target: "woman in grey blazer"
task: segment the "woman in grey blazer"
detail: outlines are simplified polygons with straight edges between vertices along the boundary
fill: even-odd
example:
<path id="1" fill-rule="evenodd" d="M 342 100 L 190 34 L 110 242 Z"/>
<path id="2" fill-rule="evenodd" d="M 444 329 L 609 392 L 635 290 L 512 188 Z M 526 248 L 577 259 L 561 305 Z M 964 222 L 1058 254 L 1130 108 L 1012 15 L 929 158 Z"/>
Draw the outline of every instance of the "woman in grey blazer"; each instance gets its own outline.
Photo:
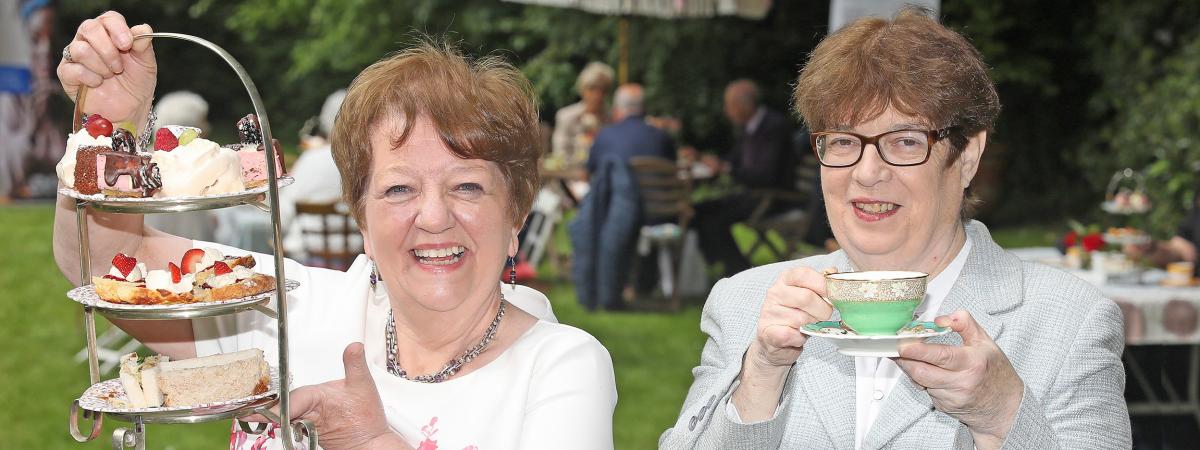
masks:
<path id="1" fill-rule="evenodd" d="M 815 50 L 800 75 L 794 96 L 795 107 L 813 132 L 813 144 L 821 163 L 822 188 L 830 224 L 842 251 L 755 268 L 719 282 L 708 297 L 700 327 L 709 336 L 678 422 L 659 439 L 662 448 L 965 448 L 1130 448 L 1129 416 L 1123 398 L 1124 374 L 1120 358 L 1124 341 L 1120 310 L 1091 286 L 1059 270 L 1019 260 L 996 245 L 984 224 L 967 219 L 973 201 L 969 189 L 1000 105 L 981 55 L 965 38 L 933 21 L 923 10 L 909 8 L 891 20 L 864 18 L 827 37 Z M 831 318 L 833 311 L 821 298 L 826 292 L 821 270 L 916 270 L 930 274 L 929 288 L 918 314 L 956 332 L 901 348 L 899 358 L 850 357 L 839 354 L 826 339 L 810 339 L 796 330 L 807 324 Z"/>

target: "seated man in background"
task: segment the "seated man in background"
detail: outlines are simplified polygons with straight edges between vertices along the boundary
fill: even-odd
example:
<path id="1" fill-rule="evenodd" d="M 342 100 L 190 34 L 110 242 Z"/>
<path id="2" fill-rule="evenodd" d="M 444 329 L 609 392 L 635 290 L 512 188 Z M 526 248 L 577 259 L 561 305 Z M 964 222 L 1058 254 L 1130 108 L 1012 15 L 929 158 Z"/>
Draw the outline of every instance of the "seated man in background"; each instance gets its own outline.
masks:
<path id="1" fill-rule="evenodd" d="M 674 160 L 675 156 L 674 144 L 667 133 L 648 124 L 645 119 L 644 103 L 645 98 L 642 86 L 635 84 L 624 84 L 619 87 L 614 96 L 613 123 L 600 129 L 591 147 L 586 165 L 588 176 L 591 177 L 598 169 L 599 164 L 606 159 L 612 158 L 627 162 L 631 158 L 637 156 L 651 156 Z"/>
<path id="2" fill-rule="evenodd" d="M 302 228 L 314 228 L 322 226 L 320 219 L 314 216 L 296 217 L 296 203 L 322 204 L 339 202 L 341 198 L 341 179 L 334 162 L 328 138 L 342 101 L 346 95 L 346 90 L 342 89 L 328 95 L 318 116 L 317 139 L 311 140 L 320 144 L 304 150 L 288 172 L 296 180 L 293 184 L 280 191 L 281 218 L 285 234 L 284 247 L 288 256 L 321 267 L 327 267 L 327 262 L 311 260 L 309 253 L 323 244 L 317 235 L 307 240 L 302 235 Z M 351 248 L 362 249 L 361 240 L 352 232 Z M 335 249 L 341 247 L 341 241 L 330 243 Z M 330 235 L 331 240 L 341 239 L 340 235 Z"/>
<path id="3" fill-rule="evenodd" d="M 724 114 L 733 126 L 736 139 L 733 147 L 720 162 L 709 159 L 709 165 L 718 166 L 714 172 L 729 174 L 739 188 L 763 188 L 792 190 L 796 159 L 792 147 L 792 125 L 786 116 L 770 109 L 761 103 L 761 92 L 754 81 L 741 79 L 728 84 L 724 94 Z M 733 224 L 746 220 L 753 212 L 758 203 L 749 192 L 742 191 L 696 205 L 696 225 L 699 233 L 701 249 L 709 263 L 722 262 L 725 277 L 750 268 L 750 263 L 737 246 L 730 229 Z"/>
<path id="4" fill-rule="evenodd" d="M 644 95 L 642 87 L 636 84 L 625 84 L 617 89 L 614 101 L 614 123 L 599 130 L 590 151 L 586 166 L 591 188 L 583 200 L 578 214 L 569 226 L 574 257 L 572 275 L 580 303 L 590 311 L 600 307 L 607 309 L 622 309 L 623 304 L 621 299 L 638 230 L 642 224 L 638 199 L 638 188 L 628 165 L 630 159 L 637 156 L 650 156 L 675 161 L 675 152 L 671 138 L 664 132 L 646 123 L 644 115 Z M 642 282 L 653 283 L 653 277 L 639 277 Z"/>
<path id="5" fill-rule="evenodd" d="M 1134 259 L 1143 260 L 1159 267 L 1165 267 L 1168 263 L 1179 262 L 1189 262 L 1193 264 L 1193 277 L 1200 275 L 1196 270 L 1197 250 L 1197 243 L 1200 238 L 1200 193 L 1193 200 L 1193 207 L 1184 220 L 1179 226 L 1174 236 L 1164 241 L 1151 241 L 1147 244 L 1137 245 L 1127 245 L 1122 249 L 1126 255 Z"/>

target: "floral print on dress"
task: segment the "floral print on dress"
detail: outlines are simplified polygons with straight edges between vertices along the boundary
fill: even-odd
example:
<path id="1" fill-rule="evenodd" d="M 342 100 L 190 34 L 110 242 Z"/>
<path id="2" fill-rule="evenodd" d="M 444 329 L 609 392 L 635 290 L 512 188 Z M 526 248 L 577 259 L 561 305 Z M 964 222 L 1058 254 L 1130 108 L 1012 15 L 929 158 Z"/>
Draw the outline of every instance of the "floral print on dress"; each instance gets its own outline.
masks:
<path id="1" fill-rule="evenodd" d="M 230 442 L 230 450 L 240 450 L 244 448 L 247 443 L 251 443 L 247 450 L 262 450 L 266 449 L 269 443 L 277 438 L 276 430 L 279 429 L 279 425 L 275 423 L 269 423 L 264 431 L 259 434 L 251 434 L 244 431 L 238 426 L 237 421 L 233 421 Z M 294 445 L 295 450 L 308 450 L 307 446 L 307 442 L 299 442 Z"/>
<path id="2" fill-rule="evenodd" d="M 432 417 L 427 425 L 421 427 L 420 431 L 425 438 L 419 444 L 417 450 L 437 450 L 438 448 L 437 441 L 431 438 L 438 432 L 437 424 L 438 418 L 436 416 Z M 468 445 L 462 449 L 465 450 L 479 450 L 479 447 L 474 445 Z"/>

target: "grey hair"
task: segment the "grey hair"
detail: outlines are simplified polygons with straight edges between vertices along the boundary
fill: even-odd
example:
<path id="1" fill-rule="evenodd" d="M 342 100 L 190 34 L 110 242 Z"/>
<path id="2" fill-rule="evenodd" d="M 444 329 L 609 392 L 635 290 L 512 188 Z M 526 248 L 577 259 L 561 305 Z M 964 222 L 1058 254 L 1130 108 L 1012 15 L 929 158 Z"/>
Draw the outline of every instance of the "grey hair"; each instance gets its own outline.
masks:
<path id="1" fill-rule="evenodd" d="M 346 96 L 347 92 L 345 89 L 339 89 L 328 96 L 325 101 L 321 109 L 319 117 L 319 128 L 324 136 L 329 136 L 332 129 L 337 115 L 341 105 Z"/>
<path id="2" fill-rule="evenodd" d="M 602 82 L 611 86 L 615 78 L 614 70 L 607 64 L 600 62 L 590 62 L 584 68 L 577 77 L 576 84 L 577 91 L 581 91 L 587 88 L 592 87 Z"/>
<path id="3" fill-rule="evenodd" d="M 624 89 L 618 88 L 614 96 L 614 107 L 626 116 L 641 114 L 644 112 L 644 92 L 639 87 L 636 89 Z"/>
<path id="4" fill-rule="evenodd" d="M 206 130 L 209 125 L 207 118 L 209 107 L 208 103 L 198 94 L 188 91 L 176 91 L 167 94 L 159 99 L 154 111 L 159 125 L 177 125 L 195 127 Z"/>

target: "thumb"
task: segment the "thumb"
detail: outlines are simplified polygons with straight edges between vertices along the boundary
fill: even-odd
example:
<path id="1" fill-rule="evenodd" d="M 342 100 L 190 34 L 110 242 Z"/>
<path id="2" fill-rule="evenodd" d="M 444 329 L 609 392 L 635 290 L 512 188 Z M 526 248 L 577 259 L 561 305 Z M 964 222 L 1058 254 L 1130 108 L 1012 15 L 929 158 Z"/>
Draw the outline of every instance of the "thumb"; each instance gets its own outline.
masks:
<path id="1" fill-rule="evenodd" d="M 343 352 L 343 361 L 345 372 L 345 379 L 347 384 L 351 386 L 364 383 L 374 387 L 373 379 L 367 366 L 365 355 L 364 345 L 360 342 L 355 342 L 348 345 Z"/>
<path id="2" fill-rule="evenodd" d="M 152 49 L 151 39 L 134 39 L 132 46 L 132 52 L 135 57 L 146 62 L 154 62 L 154 55 Z M 142 24 L 132 27 L 130 30 L 131 35 L 135 36 L 152 33 L 153 29 L 147 24 Z"/>
<path id="3" fill-rule="evenodd" d="M 936 321 L 937 325 L 942 326 L 947 326 L 960 335 L 963 340 L 964 346 L 976 345 L 982 343 L 991 342 L 991 338 L 987 334 L 985 330 L 976 322 L 971 314 L 963 310 L 959 310 L 949 315 L 938 317 Z"/>

